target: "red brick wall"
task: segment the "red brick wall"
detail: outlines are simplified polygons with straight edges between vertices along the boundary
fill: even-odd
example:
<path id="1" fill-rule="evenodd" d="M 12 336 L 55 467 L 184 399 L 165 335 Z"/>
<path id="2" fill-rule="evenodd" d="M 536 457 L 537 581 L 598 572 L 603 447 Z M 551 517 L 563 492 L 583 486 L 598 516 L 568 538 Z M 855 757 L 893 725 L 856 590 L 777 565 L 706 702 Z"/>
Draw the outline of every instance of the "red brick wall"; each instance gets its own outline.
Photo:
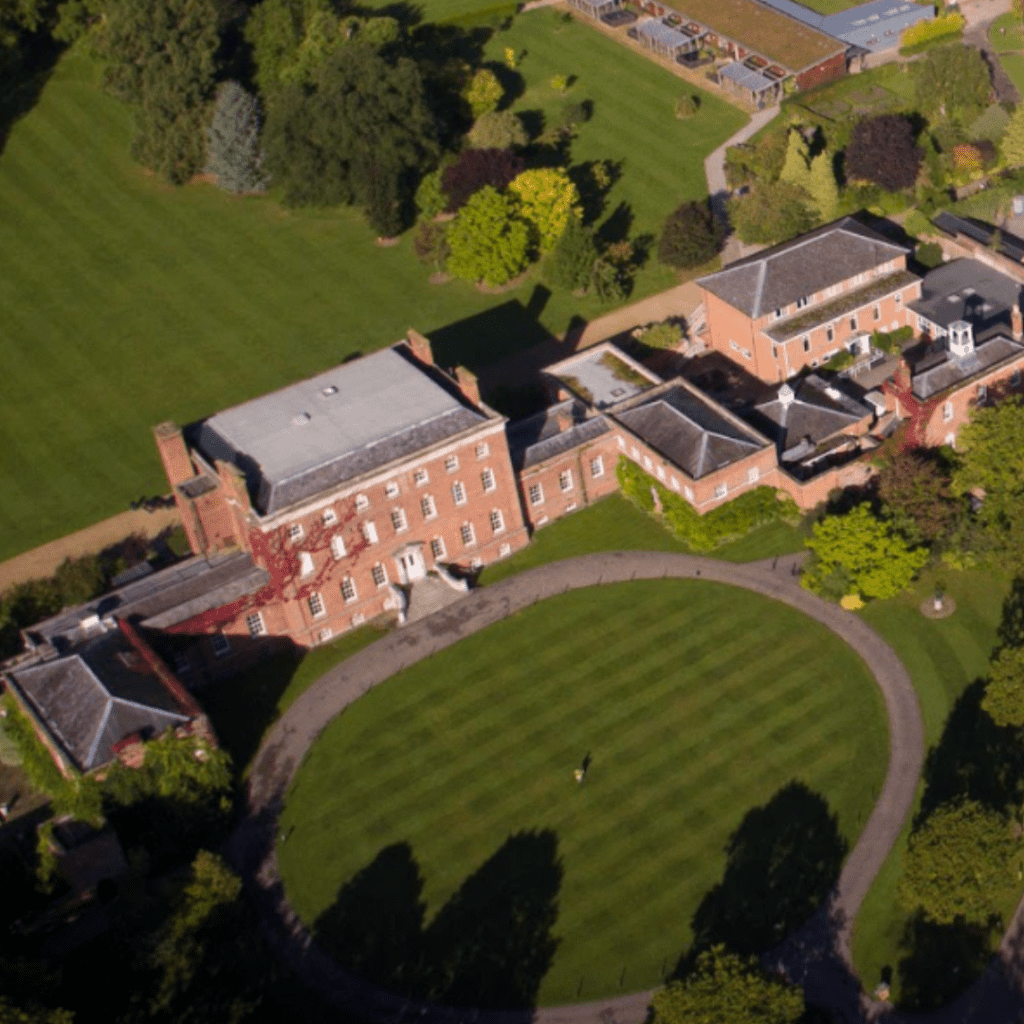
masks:
<path id="1" fill-rule="evenodd" d="M 808 90 L 845 76 L 847 68 L 845 52 L 840 52 L 811 68 L 797 75 L 797 84 L 801 90 Z"/>
<path id="2" fill-rule="evenodd" d="M 1012 377 L 1016 371 L 1024 378 L 1024 354 L 1017 359 L 973 380 L 965 386 L 944 396 L 936 405 L 928 421 L 924 436 L 927 446 L 940 446 L 948 443 L 951 435 L 954 448 L 960 430 L 970 418 L 971 413 L 979 401 L 979 386 L 987 388 L 987 401 L 993 401 L 1005 395 L 1021 395 L 1024 391 L 1020 379 L 1015 384 Z"/>

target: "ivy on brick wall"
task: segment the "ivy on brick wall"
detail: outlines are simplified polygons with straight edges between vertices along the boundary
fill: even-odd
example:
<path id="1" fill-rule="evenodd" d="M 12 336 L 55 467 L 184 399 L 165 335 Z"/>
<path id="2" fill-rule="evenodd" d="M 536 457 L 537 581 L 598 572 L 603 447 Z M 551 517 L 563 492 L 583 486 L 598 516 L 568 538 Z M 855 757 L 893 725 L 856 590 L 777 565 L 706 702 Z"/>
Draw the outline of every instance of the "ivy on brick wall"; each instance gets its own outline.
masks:
<path id="1" fill-rule="evenodd" d="M 621 492 L 647 512 L 656 513 L 656 494 L 662 521 L 673 533 L 695 551 L 709 551 L 729 540 L 735 539 L 768 522 L 780 520 L 796 522 L 801 516 L 793 499 L 770 487 L 762 486 L 749 491 L 703 515 L 699 514 L 683 497 L 666 488 L 630 460 L 621 456 L 616 470 Z"/>

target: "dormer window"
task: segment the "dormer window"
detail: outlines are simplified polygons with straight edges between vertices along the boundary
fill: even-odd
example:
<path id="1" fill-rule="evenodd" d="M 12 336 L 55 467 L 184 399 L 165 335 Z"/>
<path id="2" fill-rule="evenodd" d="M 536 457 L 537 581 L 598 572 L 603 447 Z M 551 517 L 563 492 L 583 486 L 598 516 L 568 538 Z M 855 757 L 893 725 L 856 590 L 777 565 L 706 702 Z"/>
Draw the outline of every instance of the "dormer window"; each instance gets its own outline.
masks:
<path id="1" fill-rule="evenodd" d="M 809 298 L 806 296 L 796 299 L 796 307 L 798 310 L 806 307 L 809 303 Z"/>
<path id="2" fill-rule="evenodd" d="M 781 318 L 783 314 L 782 308 L 776 308 L 773 313 L 773 319 L 777 320 Z"/>

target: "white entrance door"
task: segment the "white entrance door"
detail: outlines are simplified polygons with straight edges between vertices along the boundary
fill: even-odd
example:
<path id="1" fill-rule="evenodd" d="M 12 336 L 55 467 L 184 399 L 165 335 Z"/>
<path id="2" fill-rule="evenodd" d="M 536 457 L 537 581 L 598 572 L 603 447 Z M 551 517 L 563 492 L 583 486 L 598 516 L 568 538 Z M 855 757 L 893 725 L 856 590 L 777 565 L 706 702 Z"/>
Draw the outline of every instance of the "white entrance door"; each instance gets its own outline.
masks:
<path id="1" fill-rule="evenodd" d="M 410 549 L 398 557 L 399 572 L 403 583 L 410 583 L 423 577 L 425 573 L 425 566 L 419 551 L 415 549 Z"/>

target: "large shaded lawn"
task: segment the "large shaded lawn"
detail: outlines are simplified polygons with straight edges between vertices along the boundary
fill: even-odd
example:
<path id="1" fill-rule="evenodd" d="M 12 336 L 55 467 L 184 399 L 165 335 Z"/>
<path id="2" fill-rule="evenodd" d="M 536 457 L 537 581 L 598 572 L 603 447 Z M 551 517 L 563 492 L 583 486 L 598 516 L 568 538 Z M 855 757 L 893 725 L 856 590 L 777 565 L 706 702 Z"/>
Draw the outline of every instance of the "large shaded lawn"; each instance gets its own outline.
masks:
<path id="1" fill-rule="evenodd" d="M 959 763 L 961 772 L 986 763 L 986 754 L 974 746 L 969 708 L 976 707 L 981 687 L 971 685 L 986 676 L 1008 589 L 1008 581 L 992 571 L 957 572 L 942 570 L 928 572 L 912 590 L 890 601 L 873 603 L 864 610 L 863 617 L 891 644 L 911 675 L 921 705 L 927 749 L 942 748 L 936 767 L 940 775 Z M 895 898 L 910 830 L 908 826 L 879 874 L 857 918 L 852 950 L 862 981 L 869 991 L 877 984 L 885 967 L 892 971 L 894 999 L 913 997 L 911 989 L 927 998 L 929 993 L 952 993 L 963 987 L 957 976 L 971 977 L 962 959 L 964 944 L 949 940 L 922 947 L 908 939 L 908 916 Z M 920 602 L 933 594 L 937 582 L 956 600 L 954 615 L 944 620 L 927 620 L 919 611 Z M 997 931 L 990 937 L 995 945 L 1001 936 Z M 1003 914 L 1009 915 L 1014 907 L 1006 906 Z M 959 706 L 959 717 L 950 715 Z M 930 776 L 926 768 L 925 785 Z"/>
<path id="2" fill-rule="evenodd" d="M 118 512 L 142 493 L 162 493 L 166 486 L 149 429 L 162 419 L 189 421 L 399 339 L 410 325 L 434 335 L 441 360 L 479 366 L 566 328 L 574 315 L 590 318 L 601 311 L 595 300 L 538 290 L 535 278 L 502 297 L 484 296 L 463 282 L 433 287 L 412 252 L 409 235 L 393 248 L 378 248 L 360 217 L 347 211 L 291 213 L 270 199 L 232 198 L 203 183 L 176 190 L 158 185 L 130 161 L 130 112 L 97 88 L 97 66 L 75 51 L 59 63 L 30 112 L 14 125 L 0 156 L 0 305 L 4 309 L 5 399 L 1 407 L 0 559 Z M 594 118 L 582 128 L 574 163 L 597 155 L 624 163 L 610 202 L 634 209 L 633 230 L 652 231 L 681 199 L 705 193 L 700 161 L 743 122 L 745 116 L 708 96 L 701 114 L 685 123 L 672 116 L 679 80 L 601 35 L 576 25 L 554 36 L 545 10 L 543 23 L 525 16 L 493 43 L 530 49 L 522 64 L 530 105 L 544 105 L 528 91 L 558 72 L 579 76 L 576 95 L 594 100 Z M 668 286 L 673 276 L 653 264 L 638 279 L 638 296 Z"/>
<path id="3" fill-rule="evenodd" d="M 693 914 L 727 869 L 726 843 L 743 822 L 742 838 L 724 889 L 703 908 L 730 906 L 717 920 L 734 940 L 752 935 L 751 913 L 774 938 L 774 921 L 803 916 L 835 878 L 845 845 L 855 840 L 887 769 L 887 733 L 881 701 L 860 658 L 819 625 L 756 594 L 698 581 L 650 581 L 595 588 L 547 600 L 404 672 L 354 704 L 322 733 L 297 776 L 281 820 L 280 864 L 294 907 L 344 963 L 390 986 L 438 993 L 448 1001 L 567 1002 L 656 985 L 690 944 Z M 746 892 L 741 861 L 762 886 L 766 862 L 774 857 L 778 880 L 798 861 L 803 866 L 768 894 Z M 593 759 L 585 784 L 577 787 L 571 772 L 589 752 Z M 818 865 L 818 892 L 800 892 L 813 874 L 806 857 Z M 541 953 L 555 940 L 551 967 Z"/>

